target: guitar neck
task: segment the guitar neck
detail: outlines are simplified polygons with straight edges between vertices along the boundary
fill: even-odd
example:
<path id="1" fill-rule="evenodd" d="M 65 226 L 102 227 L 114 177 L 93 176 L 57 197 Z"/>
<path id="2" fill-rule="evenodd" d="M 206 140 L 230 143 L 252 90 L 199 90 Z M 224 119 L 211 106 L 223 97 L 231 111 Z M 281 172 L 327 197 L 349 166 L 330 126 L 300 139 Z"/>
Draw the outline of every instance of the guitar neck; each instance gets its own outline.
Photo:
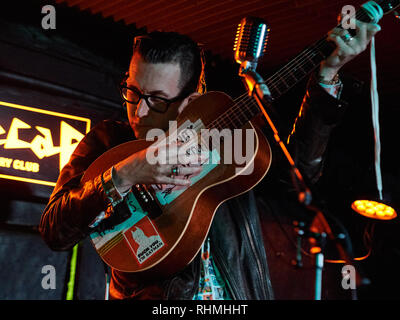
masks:
<path id="1" fill-rule="evenodd" d="M 277 99 L 297 84 L 317 67 L 327 57 L 334 51 L 335 45 L 324 38 L 320 40 L 305 49 L 293 59 L 265 81 L 271 93 L 273 100 Z M 260 110 L 254 98 L 244 94 L 235 100 L 235 104 L 230 109 L 226 111 L 223 117 L 213 122 L 213 127 L 218 129 L 229 128 L 233 129 L 241 127 L 260 113 Z"/>
<path id="2" fill-rule="evenodd" d="M 289 90 L 296 85 L 319 66 L 321 62 L 327 58 L 335 49 L 335 43 L 326 40 L 326 36 L 324 38 L 309 46 L 288 63 L 282 67 L 272 76 L 264 81 L 270 90 L 273 100 L 276 100 Z"/>

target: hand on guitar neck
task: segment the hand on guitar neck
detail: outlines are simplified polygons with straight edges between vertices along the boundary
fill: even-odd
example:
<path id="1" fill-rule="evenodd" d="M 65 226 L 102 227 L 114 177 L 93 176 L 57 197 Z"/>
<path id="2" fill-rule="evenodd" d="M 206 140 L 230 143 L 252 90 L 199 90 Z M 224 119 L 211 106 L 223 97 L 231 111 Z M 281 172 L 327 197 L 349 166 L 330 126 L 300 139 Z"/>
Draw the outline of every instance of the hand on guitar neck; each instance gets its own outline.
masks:
<path id="1" fill-rule="evenodd" d="M 370 23 L 366 23 L 356 20 L 355 23 L 356 28 L 355 30 L 356 34 L 353 36 L 345 29 L 337 27 L 331 30 L 328 34 L 328 40 L 333 41 L 337 46 L 334 52 L 326 59 L 321 63 L 319 75 L 321 80 L 326 81 L 332 81 L 340 69 L 346 64 L 366 49 L 372 38 L 381 29 L 378 24 Z"/>

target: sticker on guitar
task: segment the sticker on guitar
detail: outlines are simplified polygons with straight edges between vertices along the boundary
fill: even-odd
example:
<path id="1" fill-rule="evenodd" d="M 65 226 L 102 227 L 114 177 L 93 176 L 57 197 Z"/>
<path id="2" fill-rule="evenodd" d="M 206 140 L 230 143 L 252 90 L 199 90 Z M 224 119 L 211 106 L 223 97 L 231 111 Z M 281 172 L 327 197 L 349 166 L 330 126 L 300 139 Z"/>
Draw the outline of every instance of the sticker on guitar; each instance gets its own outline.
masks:
<path id="1" fill-rule="evenodd" d="M 123 233 L 124 236 L 135 256 L 140 264 L 141 264 L 164 246 L 164 243 L 151 221 L 148 217 L 144 217 L 144 218 Z"/>

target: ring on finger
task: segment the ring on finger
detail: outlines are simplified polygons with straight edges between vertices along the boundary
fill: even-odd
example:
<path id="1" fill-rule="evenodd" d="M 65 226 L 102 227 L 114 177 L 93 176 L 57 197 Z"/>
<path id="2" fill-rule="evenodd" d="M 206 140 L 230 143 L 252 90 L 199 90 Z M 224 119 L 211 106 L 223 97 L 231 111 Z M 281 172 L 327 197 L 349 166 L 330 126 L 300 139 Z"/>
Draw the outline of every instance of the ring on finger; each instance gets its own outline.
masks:
<path id="1" fill-rule="evenodd" d="M 347 43 L 351 41 L 352 39 L 353 41 L 353 37 L 348 33 L 347 33 L 342 37 L 345 42 Z"/>
<path id="2" fill-rule="evenodd" d="M 179 175 L 179 167 L 177 166 L 173 166 L 171 169 L 171 178 L 172 178 Z"/>

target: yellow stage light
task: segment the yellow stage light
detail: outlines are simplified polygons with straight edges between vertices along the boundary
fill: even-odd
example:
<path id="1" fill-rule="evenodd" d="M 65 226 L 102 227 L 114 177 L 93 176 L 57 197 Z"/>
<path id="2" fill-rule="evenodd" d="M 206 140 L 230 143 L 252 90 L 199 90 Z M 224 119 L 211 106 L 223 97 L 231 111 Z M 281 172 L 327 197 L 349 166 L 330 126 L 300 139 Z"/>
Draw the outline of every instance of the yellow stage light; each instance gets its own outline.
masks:
<path id="1" fill-rule="evenodd" d="M 395 210 L 391 207 L 385 204 L 379 202 L 368 200 L 355 200 L 351 206 L 353 210 L 362 215 L 370 218 L 382 220 L 390 220 L 396 218 L 397 214 Z"/>

